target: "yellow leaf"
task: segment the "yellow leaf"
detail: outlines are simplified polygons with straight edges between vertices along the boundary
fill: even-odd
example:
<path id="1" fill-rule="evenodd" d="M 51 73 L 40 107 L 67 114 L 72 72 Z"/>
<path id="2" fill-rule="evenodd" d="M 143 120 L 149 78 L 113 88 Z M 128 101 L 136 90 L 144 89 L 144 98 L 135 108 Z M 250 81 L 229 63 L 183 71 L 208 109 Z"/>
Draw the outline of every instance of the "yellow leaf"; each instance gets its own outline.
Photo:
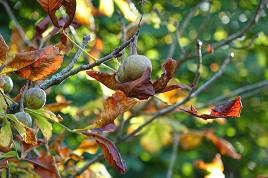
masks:
<path id="1" fill-rule="evenodd" d="M 105 16 L 111 17 L 114 11 L 114 5 L 112 0 L 100 0 L 99 12 L 102 14 L 107 15 Z"/>
<path id="2" fill-rule="evenodd" d="M 121 11 L 126 19 L 131 22 L 134 22 L 139 16 L 139 14 L 133 12 L 129 5 L 127 1 L 123 0 L 114 0 L 114 1 Z"/>
<path id="3" fill-rule="evenodd" d="M 166 122 L 162 121 L 157 121 L 146 127 L 143 135 L 141 138 L 140 143 L 143 148 L 149 152 L 156 152 L 160 150 L 162 146 L 166 146 L 170 144 L 172 141 L 172 133 L 171 135 L 172 128 Z"/>
<path id="4" fill-rule="evenodd" d="M 2 35 L 1 34 L 0 32 L 0 66 L 5 63 L 6 57 L 7 52 L 9 48 L 4 39 Z"/>

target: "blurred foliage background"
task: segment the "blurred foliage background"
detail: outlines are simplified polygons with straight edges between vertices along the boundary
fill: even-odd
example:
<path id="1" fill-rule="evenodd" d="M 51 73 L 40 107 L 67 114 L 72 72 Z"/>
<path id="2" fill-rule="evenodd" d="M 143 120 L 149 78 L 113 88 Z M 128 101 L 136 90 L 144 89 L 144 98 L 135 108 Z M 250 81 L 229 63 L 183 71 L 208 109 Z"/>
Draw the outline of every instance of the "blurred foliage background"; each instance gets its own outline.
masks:
<path id="1" fill-rule="evenodd" d="M 172 0 L 164 2 L 160 0 L 150 0 L 145 3 L 143 20 L 140 31 L 138 46 L 138 52 L 151 59 L 153 66 L 152 78 L 156 79 L 161 73 L 161 64 L 169 57 L 182 61 L 176 71 L 175 77 L 177 82 L 189 85 L 193 80 L 197 64 L 196 53 L 196 40 L 200 39 L 203 43 L 203 72 L 198 87 L 211 78 L 218 70 L 229 53 L 233 51 L 234 57 L 228 65 L 223 75 L 194 99 L 189 101 L 185 107 L 186 109 L 191 104 L 204 109 L 199 112 L 210 112 L 206 105 L 218 105 L 236 97 L 235 94 L 220 100 L 211 100 L 218 97 L 227 95 L 242 87 L 268 80 L 268 18 L 267 3 L 261 13 L 259 22 L 252 27 L 246 34 L 227 44 L 215 49 L 214 54 L 206 53 L 206 45 L 214 45 L 241 30 L 247 25 L 254 15 L 259 1 L 255 0 L 244 0 L 226 1 L 214 0 L 210 2 L 193 0 Z M 144 131 L 155 133 L 153 129 L 158 128 L 157 123 L 165 122 L 164 126 L 170 127 L 175 125 L 176 131 L 180 134 L 190 130 L 201 130 L 214 128 L 216 135 L 229 141 L 243 157 L 238 161 L 222 155 L 225 177 L 256 177 L 260 175 L 268 175 L 268 85 L 266 81 L 266 85 L 246 90 L 239 94 L 242 98 L 243 107 L 241 117 L 236 119 L 229 119 L 222 123 L 202 121 L 184 113 L 174 112 L 160 118 Z M 119 0 L 109 1 L 97 1 L 93 0 L 87 9 L 79 9 L 80 13 L 84 10 L 88 20 L 76 29 L 76 35 L 81 42 L 84 35 L 91 34 L 93 38 L 86 49 L 91 53 L 94 48 L 98 59 L 110 53 L 121 44 L 121 26 L 116 10 L 122 11 L 123 19 L 128 31 L 127 36 L 134 34 L 139 19 L 135 15 L 135 10 L 141 11 L 141 7 L 136 0 L 132 2 L 135 7 L 131 13 L 121 5 Z M 52 103 L 63 100 L 72 101 L 71 105 L 60 112 L 64 119 L 62 123 L 70 128 L 83 128 L 94 118 L 94 113 L 100 112 L 103 98 L 110 96 L 112 92 L 108 90 L 97 82 L 88 78 L 84 72 L 80 72 L 78 75 L 72 76 L 61 84 L 53 87 L 48 92 L 47 103 Z M 164 134 L 159 134 L 158 140 L 167 140 L 160 148 L 153 151 L 149 147 L 157 147 L 153 144 L 147 145 L 137 138 L 129 142 L 119 143 L 118 148 L 126 162 L 128 169 L 126 175 L 120 175 L 110 167 L 105 166 L 113 177 L 147 177 L 158 178 L 166 176 L 172 152 L 172 139 L 167 138 Z M 198 159 L 209 163 L 219 151 L 211 142 L 203 139 L 202 143 L 193 149 L 185 150 L 179 146 L 172 177 L 202 177 L 207 173 L 193 166 Z M 18 22 L 25 31 L 27 39 L 32 40 L 35 30 L 35 25 L 47 15 L 36 1 L 18 0 L 9 0 L 9 4 Z M 10 37 L 15 26 L 2 5 L 0 5 L 0 32 L 10 45 Z M 63 143 L 74 150 L 83 139 L 77 135 L 66 132 L 66 138 Z M 16 76 L 11 74 L 15 86 L 11 94 L 13 98 L 25 82 Z M 173 97 L 173 101 L 178 101 L 187 91 L 179 90 L 177 94 L 171 93 L 161 97 L 167 100 Z M 147 114 L 132 119 L 133 123 L 138 124 L 143 122 L 148 118 Z M 74 48 L 64 59 L 66 65 L 76 52 L 78 48 Z M 55 125 L 54 130 L 54 138 L 65 130 Z M 53 44 L 59 42 L 59 35 L 54 35 L 49 42 Z M 101 11 L 102 2 L 115 4 Z M 106 63 L 116 69 L 119 65 L 113 60 Z M 93 158 L 95 154 L 83 153 L 85 160 Z M 81 57 L 77 65 L 89 62 L 86 57 Z M 198 8 L 190 19 L 188 15 L 198 4 Z M 251 46 L 244 48 L 257 36 L 259 36 Z M 176 23 L 180 31 L 180 39 L 176 33 Z M 182 31 L 183 25 L 186 20 L 190 21 Z M 180 50 L 180 46 L 186 50 L 185 54 Z M 115 138 L 115 134 L 111 134 L 110 139 Z M 103 12 L 96 15 L 94 11 Z M 78 0 L 77 3 L 82 3 L 82 0 Z M 175 50 L 172 54 L 172 46 Z M 168 129 L 164 128 L 160 132 Z"/>

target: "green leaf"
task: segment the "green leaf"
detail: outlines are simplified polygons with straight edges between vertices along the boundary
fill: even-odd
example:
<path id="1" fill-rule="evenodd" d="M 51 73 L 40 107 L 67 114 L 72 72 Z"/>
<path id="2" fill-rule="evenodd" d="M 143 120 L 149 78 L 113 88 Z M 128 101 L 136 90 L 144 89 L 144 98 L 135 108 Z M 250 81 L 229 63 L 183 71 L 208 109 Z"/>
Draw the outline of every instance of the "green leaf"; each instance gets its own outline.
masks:
<path id="1" fill-rule="evenodd" d="M 0 159 L 6 158 L 15 157 L 19 158 L 17 152 L 15 151 L 10 151 L 2 155 L 0 155 Z"/>
<path id="2" fill-rule="evenodd" d="M 41 131 L 43 134 L 47 142 L 48 141 L 49 141 L 52 135 L 52 125 L 49 121 L 48 122 L 46 118 L 35 114 L 30 114 L 35 116 L 33 117 L 36 119 L 37 123 L 37 124 L 41 130 Z"/>
<path id="3" fill-rule="evenodd" d="M 3 122 L 0 133 L 0 149 L 4 151 L 8 151 L 12 142 L 12 132 L 11 130 L 9 120 L 8 122 L 7 117 L 3 117 Z"/>

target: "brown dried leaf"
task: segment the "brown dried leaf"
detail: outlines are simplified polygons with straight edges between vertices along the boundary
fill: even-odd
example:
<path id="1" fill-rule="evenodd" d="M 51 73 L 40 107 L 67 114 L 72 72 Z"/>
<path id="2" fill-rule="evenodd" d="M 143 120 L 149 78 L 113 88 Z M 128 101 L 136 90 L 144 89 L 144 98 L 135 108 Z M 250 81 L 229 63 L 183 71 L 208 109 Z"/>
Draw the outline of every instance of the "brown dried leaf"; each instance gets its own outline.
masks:
<path id="1" fill-rule="evenodd" d="M 34 144 L 27 144 L 24 140 L 20 135 L 15 135 L 15 139 L 20 143 L 21 151 L 21 158 L 24 159 L 30 151 L 34 149 L 45 142 L 45 140 L 43 139 L 38 139 L 36 144 L 32 145 Z"/>
<path id="2" fill-rule="evenodd" d="M 136 99 L 134 98 L 130 98 L 126 97 L 124 93 L 120 91 L 116 91 L 112 96 L 107 98 L 104 102 L 103 105 L 103 109 L 101 114 L 101 118 L 95 122 L 96 126 L 96 128 L 100 128 L 105 126 L 113 122 L 118 116 L 119 115 L 127 111 L 128 110 L 137 103 Z"/>
<path id="3" fill-rule="evenodd" d="M 103 73 L 92 70 L 87 71 L 87 73 L 90 77 L 94 78 L 109 88 L 113 90 L 120 90 L 125 93 L 126 97 L 135 97 L 139 99 L 146 99 L 154 95 L 154 91 L 153 86 L 150 80 L 150 75 L 151 71 L 149 67 L 147 69 L 141 77 L 133 81 L 122 83 L 117 82 L 115 76 L 116 78 L 117 73 L 112 74 L 112 75 L 105 73 Z"/>
<path id="4" fill-rule="evenodd" d="M 1 65 L 5 63 L 7 52 L 9 48 L 4 39 L 2 35 L 1 34 L 0 32 L 0 68 L 1 66 Z"/>
<path id="5" fill-rule="evenodd" d="M 52 177 L 57 178 L 55 177 L 60 177 L 60 175 L 57 168 L 56 162 L 54 157 L 50 155 L 47 155 L 43 157 L 33 158 L 25 158 L 24 160 L 29 162 L 33 164 L 35 172 L 37 172 L 40 177 L 43 178 Z"/>
<path id="6" fill-rule="evenodd" d="M 229 101 L 224 104 L 217 107 L 213 108 L 210 115 L 206 114 L 203 114 L 199 115 L 196 109 L 192 106 L 191 106 L 190 110 L 187 110 L 180 108 L 179 109 L 192 115 L 196 117 L 197 117 L 201 118 L 205 120 L 210 119 L 221 118 L 225 118 L 240 117 L 240 113 L 242 109 L 241 97 L 239 95 L 236 99 L 232 100 Z"/>
<path id="7" fill-rule="evenodd" d="M 57 112 L 66 107 L 67 107 L 72 104 L 72 101 L 64 101 L 66 102 L 54 103 L 48 104 L 43 107 L 43 109 L 48 110 L 52 112 Z"/>
<path id="8" fill-rule="evenodd" d="M 59 54 L 59 52 L 55 47 L 51 47 L 49 52 L 48 50 L 47 53 L 47 54 L 41 56 L 41 54 L 39 59 L 33 63 L 27 66 L 16 71 L 15 72 L 16 74 L 25 79 L 31 80 L 32 81 L 36 81 L 38 80 L 47 78 L 50 75 L 59 69 L 62 63 L 63 55 Z"/>
<path id="9" fill-rule="evenodd" d="M 219 150 L 222 155 L 225 155 L 232 158 L 233 159 L 240 159 L 241 157 L 241 155 L 237 153 L 235 149 L 232 144 L 228 141 L 222 138 L 215 136 L 213 133 L 209 132 L 205 132 L 206 135 L 205 135 L 208 140 L 212 141 L 212 142 Z"/>
<path id="10" fill-rule="evenodd" d="M 165 88 L 167 85 L 167 84 L 173 76 L 178 63 L 178 61 L 171 58 L 169 58 L 162 64 L 162 68 L 161 66 L 163 72 L 160 78 L 153 83 L 153 86 L 156 93 L 158 93 L 165 89 Z"/>
<path id="11" fill-rule="evenodd" d="M 11 51 L 12 54 L 15 54 L 20 51 L 24 49 L 25 47 L 25 42 L 23 38 L 21 36 L 17 28 L 14 28 L 11 35 L 10 40 L 10 46 L 9 55 Z"/>
<path id="12" fill-rule="evenodd" d="M 83 134 L 90 138 L 94 138 L 97 142 L 98 146 L 100 146 L 104 155 L 105 160 L 106 160 L 109 165 L 119 172 L 123 174 L 126 172 L 126 165 L 124 161 L 125 160 L 122 160 L 121 156 L 116 147 L 115 144 L 106 138 L 100 135 L 88 132 L 82 132 L 82 134 Z"/>
<path id="13" fill-rule="evenodd" d="M 76 10 L 76 0 L 64 0 L 62 3 L 63 7 L 64 6 L 66 10 L 66 12 L 69 16 L 68 21 L 64 24 L 63 28 L 67 28 L 72 22 L 74 18 Z"/>
<path id="14" fill-rule="evenodd" d="M 60 39 L 61 43 L 59 43 L 56 45 L 54 45 L 58 47 L 60 52 L 62 51 L 63 52 L 68 55 L 70 51 L 73 47 L 75 45 L 65 36 L 67 35 L 61 34 L 60 35 Z"/>

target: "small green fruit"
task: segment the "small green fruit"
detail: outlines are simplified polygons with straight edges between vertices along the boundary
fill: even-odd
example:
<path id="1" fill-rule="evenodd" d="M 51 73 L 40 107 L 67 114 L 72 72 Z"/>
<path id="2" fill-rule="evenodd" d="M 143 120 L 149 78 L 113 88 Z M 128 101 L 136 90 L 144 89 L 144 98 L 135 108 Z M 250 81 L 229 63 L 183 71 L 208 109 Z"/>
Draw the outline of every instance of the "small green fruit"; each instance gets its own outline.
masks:
<path id="1" fill-rule="evenodd" d="M 141 77 L 145 71 L 148 67 L 151 69 L 152 69 L 152 65 L 150 60 L 145 56 L 136 54 L 132 55 L 131 55 L 123 61 L 119 68 L 118 73 L 119 71 L 119 75 L 118 77 L 119 81 L 123 83 L 135 80 Z"/>
<path id="2" fill-rule="evenodd" d="M 11 92 L 11 91 L 13 88 L 13 83 L 12 79 L 8 76 L 2 76 L 6 83 L 5 82 L 4 89 L 4 93 L 6 93 L 6 94 L 10 92 Z"/>
<path id="3" fill-rule="evenodd" d="M 32 127 L 32 119 L 30 115 L 29 114 L 22 111 L 14 114 L 17 119 L 25 125 L 29 127 Z"/>
<path id="4" fill-rule="evenodd" d="M 24 98 L 24 102 L 25 106 L 31 109 L 39 109 L 43 107 L 45 105 L 46 101 L 46 94 L 42 89 L 38 88 L 31 88 L 25 92 Z"/>

